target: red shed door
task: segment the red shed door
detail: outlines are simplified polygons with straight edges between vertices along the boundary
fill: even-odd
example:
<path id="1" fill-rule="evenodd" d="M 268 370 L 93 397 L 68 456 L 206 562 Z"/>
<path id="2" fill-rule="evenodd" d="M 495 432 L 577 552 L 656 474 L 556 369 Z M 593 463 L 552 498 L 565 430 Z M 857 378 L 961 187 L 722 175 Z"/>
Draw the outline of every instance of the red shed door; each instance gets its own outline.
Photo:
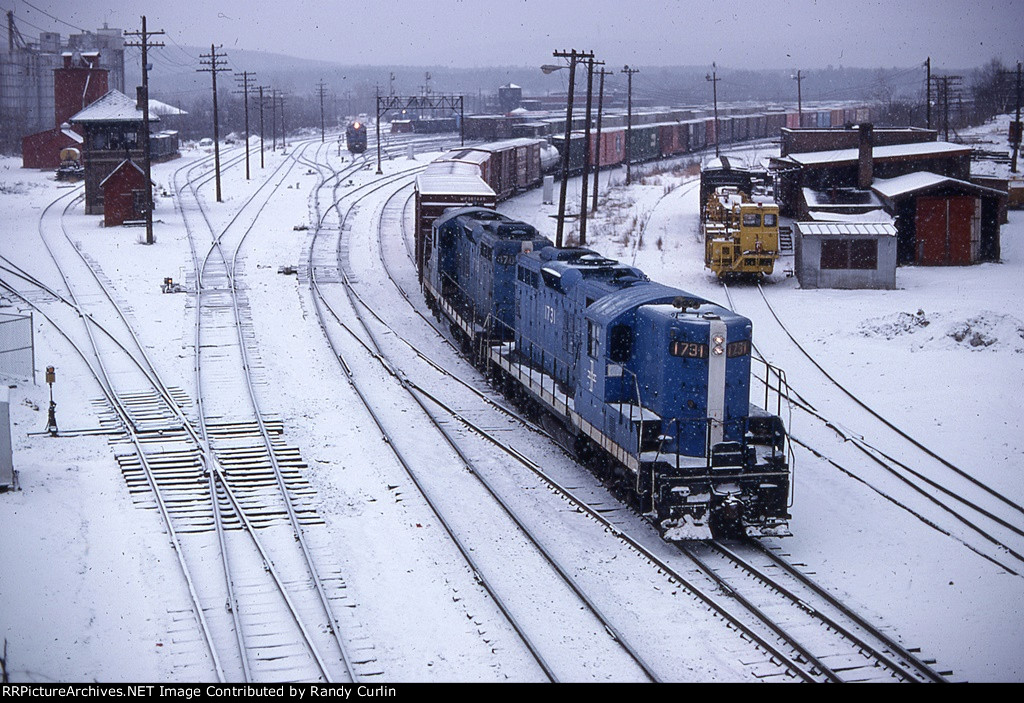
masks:
<path id="1" fill-rule="evenodd" d="M 975 215 L 975 198 L 968 196 L 953 196 L 951 197 L 920 197 L 917 202 L 916 227 L 917 263 L 924 265 L 962 265 L 971 263 L 971 238 L 973 219 Z"/>
<path id="2" fill-rule="evenodd" d="M 949 258 L 948 263 L 962 265 L 971 263 L 971 237 L 972 221 L 975 211 L 975 198 L 968 196 L 949 197 L 948 225 L 950 234 L 949 241 Z"/>
<path id="3" fill-rule="evenodd" d="M 938 265 L 947 263 L 946 230 L 947 219 L 946 214 L 946 199 L 936 197 L 922 197 L 917 199 L 916 226 L 916 243 L 917 249 L 916 263 L 923 265 Z"/>

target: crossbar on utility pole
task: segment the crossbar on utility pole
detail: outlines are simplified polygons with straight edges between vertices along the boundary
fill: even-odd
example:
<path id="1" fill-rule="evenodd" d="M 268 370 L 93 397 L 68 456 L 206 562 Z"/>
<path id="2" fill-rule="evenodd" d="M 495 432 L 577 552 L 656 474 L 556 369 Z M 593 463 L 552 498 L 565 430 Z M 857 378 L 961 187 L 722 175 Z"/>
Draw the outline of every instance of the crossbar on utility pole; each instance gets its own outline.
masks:
<path id="1" fill-rule="evenodd" d="M 146 222 L 146 244 L 153 244 L 155 240 L 153 230 L 153 213 L 154 206 L 152 193 L 151 150 L 149 127 L 149 107 L 148 74 L 150 67 L 148 60 L 148 49 L 166 46 L 161 42 L 150 42 L 149 37 L 156 35 L 164 35 L 165 31 L 147 32 L 146 16 L 141 16 L 142 26 L 141 32 L 124 32 L 125 36 L 139 36 L 140 42 L 125 42 L 125 46 L 142 48 L 142 93 L 141 98 L 143 113 L 143 122 L 142 131 L 144 162 L 143 167 L 146 184 L 145 218 Z"/>
<path id="2" fill-rule="evenodd" d="M 253 72 L 243 71 L 240 76 L 236 75 L 236 80 L 243 88 L 242 92 L 244 101 L 245 131 L 245 138 L 246 142 L 245 151 L 246 175 L 246 180 L 250 180 L 250 153 L 249 142 L 250 138 L 249 119 L 249 101 L 248 96 L 250 81 L 256 75 Z M 234 92 L 238 94 L 239 90 Z"/>
<path id="3" fill-rule="evenodd" d="M 212 76 L 214 132 L 215 176 L 217 202 L 222 202 L 221 180 L 219 146 L 219 121 L 217 87 L 217 73 L 229 70 L 226 66 L 225 53 L 217 53 L 215 45 L 211 44 L 211 53 L 207 55 L 200 55 L 201 63 L 205 68 L 197 69 L 197 72 L 209 72 Z"/>

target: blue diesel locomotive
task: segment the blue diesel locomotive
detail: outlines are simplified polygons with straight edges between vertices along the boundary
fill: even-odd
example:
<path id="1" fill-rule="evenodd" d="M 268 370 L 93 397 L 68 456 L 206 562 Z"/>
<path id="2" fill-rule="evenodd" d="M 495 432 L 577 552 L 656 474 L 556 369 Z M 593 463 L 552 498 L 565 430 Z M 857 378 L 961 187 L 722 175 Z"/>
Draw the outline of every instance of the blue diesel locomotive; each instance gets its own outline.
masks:
<path id="1" fill-rule="evenodd" d="M 557 249 L 532 226 L 485 208 L 452 209 L 435 220 L 424 256 L 423 287 L 428 306 L 447 323 L 465 351 L 493 382 L 535 417 L 556 440 L 586 464 L 619 487 L 670 541 L 741 535 L 788 535 L 789 474 L 786 431 L 779 416 L 751 404 L 751 321 L 713 303 L 651 280 L 639 270 L 581 248 Z"/>
<path id="2" fill-rule="evenodd" d="M 367 129 L 365 124 L 355 120 L 346 127 L 346 141 L 347 149 L 353 154 L 362 153 L 366 151 L 367 147 Z"/>

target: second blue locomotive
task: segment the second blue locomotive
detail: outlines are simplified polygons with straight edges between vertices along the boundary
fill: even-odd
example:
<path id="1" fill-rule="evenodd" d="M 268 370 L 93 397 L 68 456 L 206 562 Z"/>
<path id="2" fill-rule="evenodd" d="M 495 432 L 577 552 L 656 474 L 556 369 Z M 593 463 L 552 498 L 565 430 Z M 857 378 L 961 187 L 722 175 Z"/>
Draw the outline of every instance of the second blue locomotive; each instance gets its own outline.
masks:
<path id="1" fill-rule="evenodd" d="M 367 146 L 367 129 L 365 124 L 359 121 L 354 121 L 347 126 L 346 131 L 346 139 L 347 149 L 353 154 L 366 152 Z"/>
<path id="2" fill-rule="evenodd" d="M 448 323 L 468 354 L 508 394 L 534 413 L 551 435 L 582 460 L 623 487 L 642 512 L 656 524 L 667 539 L 696 539 L 745 534 L 755 536 L 787 534 L 789 479 L 785 428 L 778 416 L 751 404 L 751 321 L 713 303 L 651 280 L 640 271 L 585 248 L 557 249 L 532 226 L 480 207 L 450 210 L 435 221 L 424 254 L 423 289 L 429 306 Z"/>

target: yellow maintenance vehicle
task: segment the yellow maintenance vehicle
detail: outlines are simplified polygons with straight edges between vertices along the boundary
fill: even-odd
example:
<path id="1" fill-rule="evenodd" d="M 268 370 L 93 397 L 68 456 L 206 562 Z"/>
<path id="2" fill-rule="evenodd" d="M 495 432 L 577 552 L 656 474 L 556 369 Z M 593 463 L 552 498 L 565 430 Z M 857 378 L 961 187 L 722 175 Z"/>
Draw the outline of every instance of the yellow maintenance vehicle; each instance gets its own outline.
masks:
<path id="1" fill-rule="evenodd" d="M 776 260 L 779 256 L 779 206 L 767 196 L 753 196 L 740 185 L 713 185 L 705 190 L 705 173 L 702 171 L 702 193 L 707 199 L 702 204 L 701 224 L 705 243 L 705 265 L 720 277 L 750 275 L 761 277 L 771 274 Z M 715 183 L 713 177 L 708 177 L 707 184 Z"/>

